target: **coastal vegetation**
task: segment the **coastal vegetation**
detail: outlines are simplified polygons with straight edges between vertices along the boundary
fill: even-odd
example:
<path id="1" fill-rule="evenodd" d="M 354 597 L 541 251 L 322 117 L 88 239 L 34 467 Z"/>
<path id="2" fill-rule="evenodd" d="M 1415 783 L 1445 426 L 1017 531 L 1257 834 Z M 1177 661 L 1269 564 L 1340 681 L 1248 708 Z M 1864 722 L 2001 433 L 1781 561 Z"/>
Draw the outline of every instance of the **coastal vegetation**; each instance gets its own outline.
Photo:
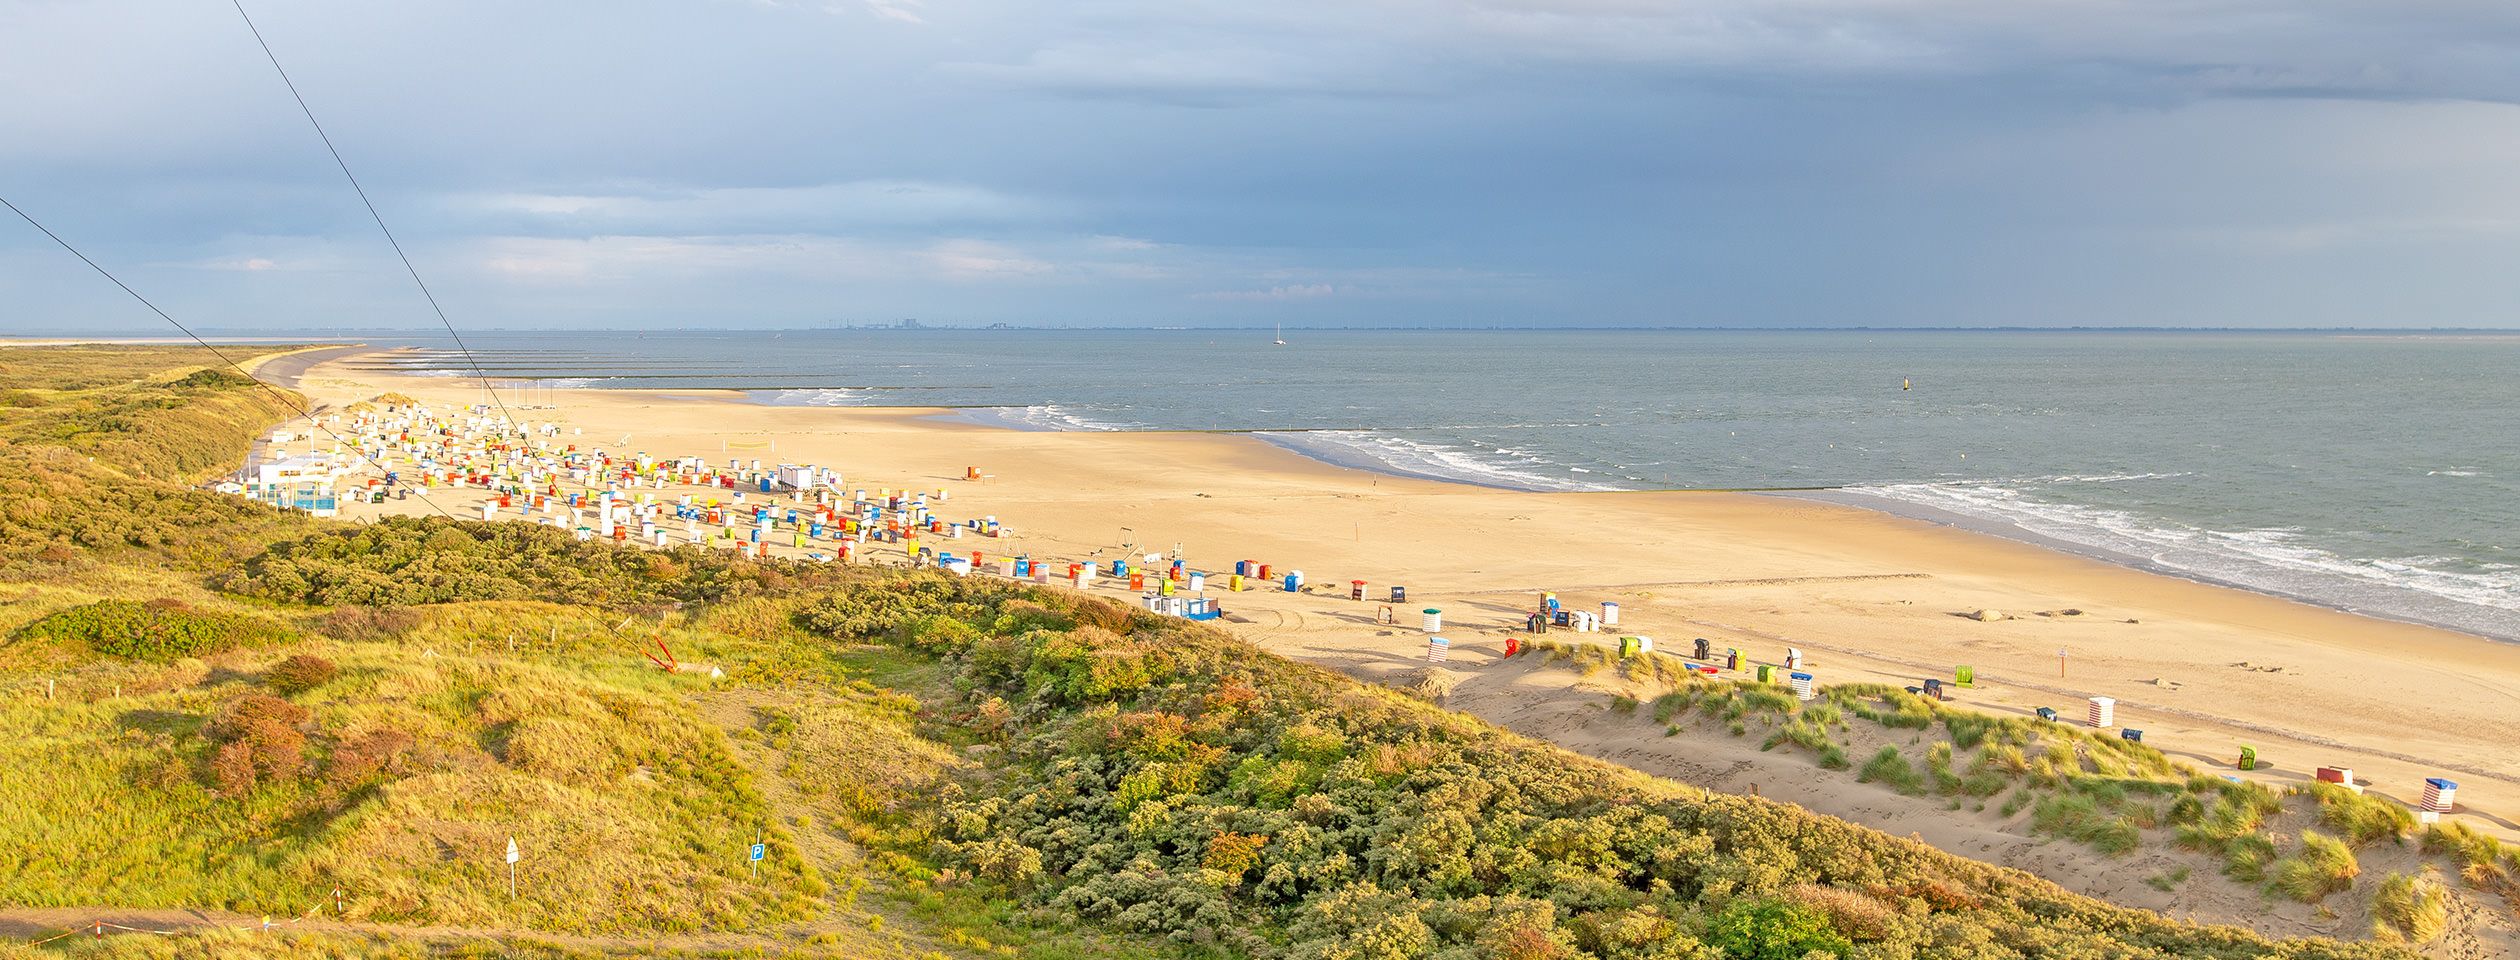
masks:
<path id="1" fill-rule="evenodd" d="M 0 382 L 10 385 L 0 406 L 0 576 L 150 554 L 158 561 L 201 570 L 217 568 L 276 532 L 311 525 L 303 518 L 189 486 L 239 463 L 253 439 L 288 416 L 288 403 L 234 374 L 211 375 L 213 359 L 197 348 L 145 346 L 15 347 L 0 351 Z"/>
<path id="2" fill-rule="evenodd" d="M 385 606 L 477 600 L 526 599 L 601 606 L 711 602 L 838 582 L 834 568 L 795 561 L 745 561 L 731 551 L 682 546 L 667 550 L 626 550 L 571 537 L 567 532 L 536 524 L 461 522 L 442 517 L 394 517 L 355 527 L 334 525 L 270 545 L 218 579 L 220 589 L 239 595 L 283 602 L 359 606 Z"/>
<path id="3" fill-rule="evenodd" d="M 2457 822 L 2421 828 L 2411 810 L 2398 802 L 2338 784 L 2315 782 L 2283 788 L 2208 773 L 2143 743 L 2073 724 L 1987 714 L 1929 699 L 1909 690 L 1869 683 L 1823 687 L 1806 703 L 1781 685 L 1734 679 L 1712 680 L 1690 672 L 1685 662 L 1650 652 L 1621 660 L 1604 644 L 1545 640 L 1536 645 L 1539 662 L 1660 693 L 1613 693 L 1611 712 L 1642 701 L 1666 736 L 1706 731 L 1758 740 L 1759 750 L 1806 752 L 1814 765 L 1905 796 L 1938 799 L 2030 833 L 2081 843 L 2108 857 L 2182 850 L 2210 858 L 2209 869 L 2271 897 L 2331 907 L 2338 898 L 2361 902 L 2387 937 L 2423 944 L 2435 938 L 2449 898 L 2430 873 L 2365 876 L 2356 851 L 2382 847 L 2426 855 L 2425 870 L 2464 878 L 2466 888 L 2520 909 L 2520 850 Z M 2152 880 L 2155 887 L 2171 891 L 2190 881 L 2188 866 Z"/>
<path id="4" fill-rule="evenodd" d="M 33 402 L 0 410 L 1 456 L 58 467 L 41 481 L 54 526 L 9 535 L 0 581 L 0 798 L 0 899 L 19 907 L 201 909 L 347 924 L 324 932 L 219 932 L 0 946 L 0 956 L 576 956 L 593 954 L 1499 960 L 1658 960 L 1742 958 L 2401 957 L 2446 929 L 2451 887 L 2424 874 L 2363 875 L 2356 848 L 2414 842 L 2476 889 L 2507 893 L 2520 860 L 2493 839 L 2456 826 L 2423 833 L 2348 796 L 2281 793 L 2186 772 L 2153 749 L 2052 724 L 1967 713 L 1887 687 L 1835 687 L 1808 704 L 1773 686 L 1693 680 L 1676 660 L 1551 649 L 1547 655 L 1669 687 L 1626 704 L 1633 722 L 1715 729 L 1907 796 L 2013 808 L 2070 843 L 2187 842 L 2253 868 L 2268 889 L 2326 897 L 2370 887 L 2375 940 L 2274 940 L 2239 928 L 2178 922 L 1782 803 L 1695 789 L 1564 751 L 1411 696 L 1274 656 L 1211 628 L 1076 593 L 986 579 L 582 543 L 530 525 L 432 519 L 325 525 L 177 483 L 188 406 L 231 403 L 228 458 L 278 418 L 161 353 L 99 351 L 21 389 Z M 56 404 L 141 418 L 130 442 L 30 429 Z M 176 520 L 160 539 L 131 535 L 117 507 L 180 514 L 196 495 L 228 524 Z"/>

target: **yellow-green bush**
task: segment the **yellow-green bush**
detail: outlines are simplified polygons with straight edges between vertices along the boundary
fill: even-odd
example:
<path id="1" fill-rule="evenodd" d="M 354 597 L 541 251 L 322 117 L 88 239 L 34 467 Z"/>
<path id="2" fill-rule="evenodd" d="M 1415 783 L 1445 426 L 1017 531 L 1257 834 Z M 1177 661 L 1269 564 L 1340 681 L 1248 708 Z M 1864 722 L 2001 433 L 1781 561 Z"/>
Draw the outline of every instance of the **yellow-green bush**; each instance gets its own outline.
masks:
<path id="1" fill-rule="evenodd" d="M 2300 834 L 2300 846 L 2292 853 L 2278 859 L 2269 870 L 2272 885 L 2289 897 L 2304 902 L 2316 902 L 2350 887 L 2359 870 L 2359 866 L 2349 846 L 2342 841 L 2310 830 Z"/>
<path id="2" fill-rule="evenodd" d="M 2393 874 L 2380 885 L 2373 898 L 2372 909 L 2376 935 L 2400 938 L 2417 945 L 2428 944 L 2446 932 L 2449 918 L 2449 893 L 2440 882 L 2429 877 Z"/>

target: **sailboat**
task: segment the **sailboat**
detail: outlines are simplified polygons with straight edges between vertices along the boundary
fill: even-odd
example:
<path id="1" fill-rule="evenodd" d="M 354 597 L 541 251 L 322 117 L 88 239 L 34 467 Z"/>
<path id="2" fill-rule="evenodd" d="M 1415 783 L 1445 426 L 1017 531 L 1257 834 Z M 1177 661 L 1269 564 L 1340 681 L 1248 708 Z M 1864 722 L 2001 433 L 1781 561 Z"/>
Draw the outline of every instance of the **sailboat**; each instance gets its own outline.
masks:
<path id="1" fill-rule="evenodd" d="M 1274 341 L 1274 345 L 1286 345 L 1287 342 L 1283 339 L 1283 326 L 1281 321 L 1276 328 L 1276 337 Z"/>

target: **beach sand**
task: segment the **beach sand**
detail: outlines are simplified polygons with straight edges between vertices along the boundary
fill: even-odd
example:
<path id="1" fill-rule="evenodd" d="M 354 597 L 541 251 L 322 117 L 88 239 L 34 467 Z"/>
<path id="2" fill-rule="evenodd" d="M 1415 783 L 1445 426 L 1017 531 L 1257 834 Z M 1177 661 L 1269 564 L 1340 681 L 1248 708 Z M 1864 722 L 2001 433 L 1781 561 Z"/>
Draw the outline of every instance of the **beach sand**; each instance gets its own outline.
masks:
<path id="1" fill-rule="evenodd" d="M 852 487 L 951 490 L 946 517 L 996 516 L 1012 533 L 1002 540 L 963 538 L 946 549 L 1069 560 L 1181 549 L 1197 568 L 1229 571 L 1240 558 L 1303 571 L 1314 593 L 1257 590 L 1225 597 L 1226 629 L 1268 650 L 1372 679 L 1425 665 L 1419 608 L 1441 608 L 1464 707 L 1505 725 L 1613 760 L 1636 747 L 1589 725 L 1546 721 L 1553 700 L 1603 697 L 1498 664 L 1505 639 L 1546 589 L 1578 611 L 1617 601 L 1624 618 L 1614 633 L 1549 635 L 1611 644 L 1619 633 L 1651 635 L 1665 653 L 1686 654 L 1696 636 L 1770 664 L 1798 646 L 1820 682 L 1916 683 L 1972 664 L 1978 686 L 1954 692 L 1962 706 L 2021 716 L 2045 705 L 2079 719 L 2087 696 L 2115 696 L 2119 725 L 2144 729 L 2147 743 L 2213 772 L 2297 784 L 2321 765 L 2351 766 L 2375 793 L 2412 802 L 2428 775 L 2459 780 L 2461 813 L 2481 829 L 2520 838 L 2508 816 L 2520 802 L 2520 646 L 2123 568 L 1972 532 L 1831 504 L 1782 497 L 1687 492 L 1529 493 L 1388 476 L 1322 464 L 1247 436 L 1186 433 L 1030 433 L 958 423 L 940 409 L 760 407 L 727 392 L 576 390 L 557 393 L 558 409 L 516 413 L 584 430 L 569 441 L 611 450 L 817 464 L 843 471 Z M 394 376 L 350 358 L 314 365 L 299 388 L 334 406 L 394 390 L 443 405 L 483 402 L 480 386 L 462 379 Z M 1409 588 L 1395 625 L 1377 624 L 1379 602 L 1393 583 Z M 1862 821 L 1861 802 L 1796 797 L 1810 807 Z M 2270 768 L 2242 774 L 2231 767 L 2241 745 L 2254 745 Z M 1347 601 L 1349 579 L 1368 580 L 1370 603 Z M 427 511 L 417 499 L 357 510 Z M 1965 616 L 1987 608 L 2012 615 L 1990 623 Z M 1660 730 L 1638 723 L 1633 736 L 1661 741 Z"/>

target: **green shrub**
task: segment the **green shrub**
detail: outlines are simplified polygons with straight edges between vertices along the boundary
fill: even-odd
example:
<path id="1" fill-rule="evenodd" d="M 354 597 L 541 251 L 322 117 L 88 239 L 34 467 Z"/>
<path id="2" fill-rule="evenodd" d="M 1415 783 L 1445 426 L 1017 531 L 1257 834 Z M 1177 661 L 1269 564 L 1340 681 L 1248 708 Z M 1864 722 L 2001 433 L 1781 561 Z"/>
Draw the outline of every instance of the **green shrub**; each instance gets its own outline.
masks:
<path id="1" fill-rule="evenodd" d="M 1885 745 L 1865 764 L 1858 775 L 1859 782 L 1879 781 L 1889 785 L 1902 794 L 1916 795 L 1925 792 L 1923 778 L 1896 747 Z"/>
<path id="2" fill-rule="evenodd" d="M 1927 956 L 1962 937 L 1989 960 L 2037 952 L 2017 945 L 2072 943 L 2098 953 L 2253 956 L 2273 947 L 2233 929 L 2188 927 L 2060 893 L 2034 880 L 1767 801 L 1698 791 L 1583 759 L 1376 686 L 1277 658 L 1204 627 L 1133 617 L 1117 632 L 1078 616 L 1073 629 L 1034 628 L 926 651 L 946 701 L 928 708 L 953 717 L 994 710 L 985 768 L 898 814 L 897 827 L 858 836 L 903 878 L 928 880 L 947 867 L 972 895 L 1022 911 L 1190 945 L 1194 956 L 1684 958 L 1791 955 L 1881 943 L 1882 956 Z M 1829 709 L 1770 709 L 1743 685 L 1692 683 L 1656 710 L 1688 706 L 1717 722 L 1822 732 Z M 982 584 L 947 584 L 926 597 L 918 614 L 997 628 L 1006 604 L 1057 600 Z M 845 609 L 887 609 L 893 600 L 858 596 Z M 1827 743 L 1820 761 L 1844 766 L 1843 746 Z M 871 583 L 850 591 L 931 588 Z M 1917 764 L 1902 761 L 1914 786 L 1924 784 Z"/>
<path id="3" fill-rule="evenodd" d="M 441 517 L 391 517 L 361 526 L 331 526 L 295 540 L 275 543 L 217 581 L 222 590 L 256 598 L 328 605 L 403 605 L 522 599 L 601 606 L 720 601 L 750 595 L 838 584 L 849 575 L 846 567 L 802 561 L 743 559 L 730 552 L 688 545 L 659 551 L 599 541 L 579 541 L 568 531 L 538 524 L 452 520 Z"/>
<path id="4" fill-rule="evenodd" d="M 284 641 L 292 636 L 286 628 L 258 617 L 197 611 L 177 601 L 166 600 L 137 603 L 121 600 L 106 600 L 58 611 L 23 627 L 13 636 L 17 642 L 49 642 L 82 644 L 100 654 L 157 663 Z"/>
<path id="5" fill-rule="evenodd" d="M 221 368 L 204 368 L 170 382 L 169 386 L 180 388 L 241 388 L 254 386 L 256 380 Z"/>
<path id="6" fill-rule="evenodd" d="M 1853 943 L 1834 929 L 1828 916 L 1806 906 L 1766 899 L 1735 902 L 1708 920 L 1703 941 L 1721 950 L 1726 960 L 1804 960 L 1812 951 L 1839 955 L 1853 948 Z"/>

